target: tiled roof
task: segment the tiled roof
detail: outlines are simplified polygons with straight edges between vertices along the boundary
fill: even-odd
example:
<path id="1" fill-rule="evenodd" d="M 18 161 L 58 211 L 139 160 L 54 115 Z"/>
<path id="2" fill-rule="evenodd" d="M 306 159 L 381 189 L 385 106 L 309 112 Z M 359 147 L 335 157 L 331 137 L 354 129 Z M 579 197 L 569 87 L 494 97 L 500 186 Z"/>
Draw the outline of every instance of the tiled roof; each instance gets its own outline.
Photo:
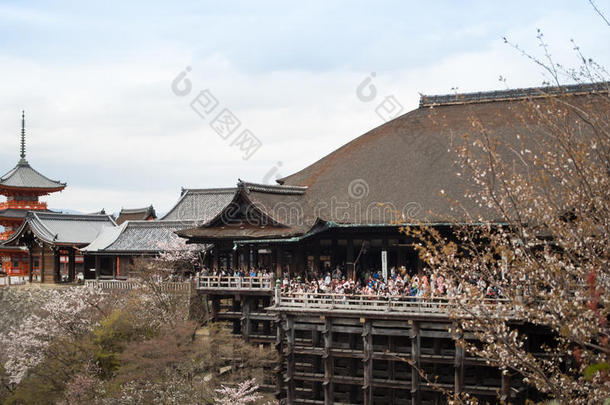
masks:
<path id="1" fill-rule="evenodd" d="M 586 94 L 596 92 L 608 93 L 610 86 L 610 82 L 603 82 L 599 83 L 578 84 L 559 87 L 554 87 L 550 86 L 537 88 L 523 88 L 484 92 L 461 93 L 442 95 L 421 95 L 420 100 L 420 107 L 426 107 L 447 105 L 490 102 L 498 101 L 517 100 L 546 97 L 551 95 L 566 94 Z"/>
<path id="2" fill-rule="evenodd" d="M 210 189 L 183 189 L 180 198 L 173 208 L 164 216 L 160 219 L 163 221 L 196 221 L 199 223 L 204 223 L 215 217 L 223 208 L 231 202 L 236 191 L 236 188 L 212 188 Z"/>
<path id="3" fill-rule="evenodd" d="M 271 185 L 252 183 L 239 180 L 237 189 L 233 198 L 215 217 L 204 223 L 192 228 L 186 228 L 177 233 L 182 236 L 198 238 L 203 241 L 208 241 L 213 238 L 217 239 L 283 237 L 301 234 L 310 228 L 315 219 L 312 215 L 313 210 L 308 203 L 305 194 L 308 187 L 296 186 Z"/>
<path id="4" fill-rule="evenodd" d="M 79 214 L 70 214 L 47 212 L 35 212 L 31 211 L 27 213 L 24 222 L 11 238 L 7 239 L 7 244 L 17 240 L 28 228 L 34 233 L 36 237 L 47 243 L 65 245 L 85 245 L 91 243 L 106 228 L 112 228 L 117 226 L 111 215 Z"/>
<path id="5" fill-rule="evenodd" d="M 140 220 L 155 219 L 157 218 L 156 213 L 152 205 L 143 208 L 127 209 L 121 209 L 116 221 L 119 225 L 129 220 Z"/>
<path id="6" fill-rule="evenodd" d="M 534 103 L 518 98 L 493 98 L 490 94 L 488 102 L 454 103 L 438 108 L 421 107 L 400 116 L 358 137 L 302 170 L 279 180 L 281 184 L 293 186 L 307 186 L 306 199 L 314 209 L 314 216 L 326 221 L 356 224 L 374 224 L 406 222 L 440 223 L 449 219 L 473 221 L 499 221 L 502 215 L 465 196 L 473 186 L 471 180 L 459 175 L 456 150 L 481 137 L 481 132 L 473 124 L 473 120 L 480 122 L 488 137 L 508 146 L 501 149 L 506 164 L 522 167 L 520 157 L 513 151 L 526 148 L 534 151 L 551 128 L 532 111 L 548 108 L 557 100 L 552 97 L 536 99 Z M 607 108 L 607 98 L 596 85 L 591 85 L 595 90 L 587 93 L 588 86 L 568 87 L 568 104 L 574 109 L 595 105 L 599 108 Z M 488 96 L 461 95 L 465 100 L 484 99 Z M 529 94 L 537 89 L 517 90 L 515 94 Z M 452 200 L 457 200 L 465 210 L 456 210 Z M 577 120 L 577 113 L 571 113 L 568 119 Z M 434 102 L 444 102 L 442 98 L 435 98 Z M 442 191 L 451 198 L 442 197 Z M 521 140 L 517 139 L 516 134 L 521 134 Z"/>
<path id="7" fill-rule="evenodd" d="M 181 240 L 174 231 L 194 226 L 195 221 L 128 221 L 124 223 L 119 227 L 114 229 L 108 229 L 88 246 L 82 249 L 82 251 L 92 253 L 132 253 L 136 254 L 149 253 L 156 253 L 162 250 L 163 243 Z"/>
<path id="8" fill-rule="evenodd" d="M 0 188 L 4 187 L 11 188 L 40 189 L 46 189 L 58 191 L 66 187 L 66 183 L 52 180 L 43 175 L 31 167 L 27 161 L 23 160 L 18 163 L 13 169 L 0 178 Z"/>

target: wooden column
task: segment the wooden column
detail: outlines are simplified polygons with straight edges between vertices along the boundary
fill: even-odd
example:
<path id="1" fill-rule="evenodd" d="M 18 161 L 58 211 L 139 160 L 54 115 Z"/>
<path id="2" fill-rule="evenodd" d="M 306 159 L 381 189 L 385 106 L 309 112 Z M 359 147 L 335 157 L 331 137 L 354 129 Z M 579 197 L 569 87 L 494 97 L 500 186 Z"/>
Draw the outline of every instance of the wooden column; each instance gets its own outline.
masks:
<path id="1" fill-rule="evenodd" d="M 275 371 L 276 379 L 276 390 L 275 395 L 278 400 L 282 398 L 283 388 L 283 368 L 285 359 L 284 356 L 284 345 L 285 331 L 281 321 L 277 317 L 274 321 L 275 325 L 276 335 L 275 347 L 278 354 L 278 360 Z"/>
<path id="2" fill-rule="evenodd" d="M 320 239 L 318 239 L 314 241 L 314 270 L 319 276 L 322 270 L 321 265 L 320 255 L 321 257 L 321 244 Z"/>
<path id="3" fill-rule="evenodd" d="M 68 259 L 68 278 L 70 282 L 74 282 L 76 278 L 75 261 L 75 253 L 73 248 L 69 248 Z"/>
<path id="4" fill-rule="evenodd" d="M 334 391 L 333 380 L 334 368 L 332 354 L 332 322 L 331 318 L 326 317 L 322 332 L 324 343 L 324 353 L 322 357 L 324 364 L 324 379 L 323 383 L 324 391 L 324 405 L 330 405 L 334 403 Z"/>
<path id="5" fill-rule="evenodd" d="M 454 390 L 455 394 L 459 394 L 463 391 L 464 381 L 464 348 L 459 344 L 458 339 L 454 340 L 455 348 L 454 374 Z"/>
<path id="6" fill-rule="evenodd" d="M 99 281 L 101 269 L 100 264 L 101 258 L 99 255 L 95 255 L 95 279 Z"/>
<path id="7" fill-rule="evenodd" d="M 248 342 L 250 337 L 251 329 L 251 322 L 250 315 L 252 303 L 252 298 L 247 296 L 242 296 L 242 307 L 241 326 L 242 336 L 245 341 Z"/>
<path id="8" fill-rule="evenodd" d="M 320 348 L 320 340 L 321 334 L 318 328 L 313 328 L 311 334 L 312 348 Z M 313 361 L 312 366 L 314 371 L 317 372 L 321 367 L 321 362 L 322 358 L 317 355 L 313 357 Z M 319 399 L 320 395 L 320 386 L 318 383 L 314 383 L 312 389 L 312 393 L 314 401 L 315 400 Z M 321 327 L 324 328 L 324 326 Z"/>
<path id="9" fill-rule="evenodd" d="M 387 364 L 388 372 L 387 376 L 389 380 L 395 380 L 395 360 L 388 360 Z M 395 346 L 395 341 L 393 336 L 388 336 L 388 349 L 391 354 L 396 352 Z M 389 399 L 390 405 L 394 405 L 395 401 L 395 389 L 391 387 L 389 395 Z"/>
<path id="10" fill-rule="evenodd" d="M 32 283 L 33 279 L 34 261 L 32 251 L 32 246 L 28 246 L 28 250 L 29 266 L 29 270 L 28 274 L 29 278 L 29 282 Z"/>
<path id="11" fill-rule="evenodd" d="M 55 282 L 59 282 L 61 281 L 60 270 L 60 257 L 59 252 L 57 249 L 53 249 L 54 257 L 53 270 L 54 278 Z"/>
<path id="12" fill-rule="evenodd" d="M 363 350 L 364 354 L 363 359 L 363 376 L 364 381 L 363 385 L 364 405 L 373 405 L 373 353 L 372 330 L 372 324 L 370 320 L 365 320 L 363 324 L 363 330 L 362 334 L 363 342 Z"/>
<path id="13" fill-rule="evenodd" d="M 117 264 L 116 257 L 114 257 L 111 259 L 112 267 L 112 278 L 116 280 L 117 276 Z"/>
<path id="14" fill-rule="evenodd" d="M 434 338 L 433 339 L 433 351 L 434 355 L 438 355 L 437 356 L 441 354 L 441 339 L 437 337 L 436 337 Z M 442 402 L 442 395 L 440 392 L 436 392 L 438 393 L 435 393 L 435 397 L 434 401 L 435 405 L 440 405 Z M 433 366 L 433 375 L 439 375 L 440 369 L 439 364 L 435 363 Z"/>
<path id="15" fill-rule="evenodd" d="M 44 243 L 41 245 L 40 262 L 40 283 L 43 283 L 44 281 L 45 264 L 44 255 L 45 246 Z"/>
<path id="16" fill-rule="evenodd" d="M 217 246 L 214 246 L 213 253 L 213 258 L 212 266 L 213 270 L 219 270 L 219 251 Z"/>
<path id="17" fill-rule="evenodd" d="M 277 246 L 276 249 L 276 277 L 281 279 L 282 275 L 283 257 L 283 250 L 281 246 Z"/>
<path id="18" fill-rule="evenodd" d="M 241 311 L 240 304 L 240 296 L 236 294 L 236 295 L 233 296 L 232 303 L 232 312 L 239 312 Z M 234 318 L 233 321 L 233 334 L 237 335 L 242 333 L 241 332 L 241 321 Z"/>
<path id="19" fill-rule="evenodd" d="M 305 261 L 304 248 L 300 243 L 297 247 L 295 255 L 295 268 L 296 276 L 301 276 L 305 281 L 305 276 L 304 272 L 305 268 Z"/>
<path id="20" fill-rule="evenodd" d="M 420 376 L 421 363 L 420 359 L 421 349 L 421 339 L 419 322 L 413 321 L 411 332 L 411 359 L 413 363 L 411 372 L 412 380 L 411 395 L 412 405 L 421 405 Z"/>
<path id="21" fill-rule="evenodd" d="M 359 359 L 355 358 L 351 358 L 349 361 L 349 371 L 351 376 L 356 376 L 360 363 Z M 349 400 L 350 403 L 356 403 L 358 395 L 359 387 L 356 385 L 350 385 Z M 349 333 L 349 347 L 351 350 L 355 350 L 357 346 L 357 342 L 358 336 L 354 333 Z"/>
<path id="22" fill-rule="evenodd" d="M 355 271 L 354 260 L 354 250 L 353 239 L 347 239 L 346 258 L 346 277 L 349 279 L 355 280 L 356 276 Z"/>
<path id="23" fill-rule="evenodd" d="M 500 400 L 504 402 L 505 403 L 509 403 L 511 399 L 511 377 L 508 371 L 509 370 L 501 370 L 502 373 L 501 378 L 501 395 Z"/>
<path id="24" fill-rule="evenodd" d="M 287 404 L 294 404 L 296 397 L 295 383 L 294 379 L 295 365 L 295 356 L 294 352 L 295 342 L 295 335 L 294 318 L 290 316 L 286 319 L 287 335 L 287 348 L 286 346 L 287 364 L 286 377 L 285 381 L 287 384 Z"/>
<path id="25" fill-rule="evenodd" d="M 217 295 L 212 295 L 211 298 L 212 303 L 211 308 L 211 312 L 210 314 L 211 320 L 215 322 L 218 321 L 218 315 L 220 311 L 220 299 Z"/>
<path id="26" fill-rule="evenodd" d="M 333 236 L 332 238 L 331 245 L 331 266 L 330 270 L 332 273 L 336 267 L 338 263 L 337 262 L 337 258 L 336 256 L 338 243 L 337 245 L 337 238 Z"/>

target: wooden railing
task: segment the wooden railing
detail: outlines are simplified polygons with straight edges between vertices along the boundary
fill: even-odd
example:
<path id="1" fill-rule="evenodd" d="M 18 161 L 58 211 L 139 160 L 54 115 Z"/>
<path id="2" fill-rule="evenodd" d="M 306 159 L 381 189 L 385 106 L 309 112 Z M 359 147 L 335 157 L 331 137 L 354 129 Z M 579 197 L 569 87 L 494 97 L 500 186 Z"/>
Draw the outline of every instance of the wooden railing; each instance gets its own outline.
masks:
<path id="1" fill-rule="evenodd" d="M 138 289 L 146 286 L 146 284 L 136 280 L 85 280 L 85 286 L 100 288 L 104 290 L 129 290 Z M 161 282 L 157 284 L 163 291 L 180 291 L 187 292 L 191 289 L 191 282 Z"/>
<path id="2" fill-rule="evenodd" d="M 12 209 L 33 210 L 47 210 L 47 202 L 29 201 L 23 201 L 11 200 L 13 201 L 0 202 L 0 209 Z"/>
<path id="3" fill-rule="evenodd" d="M 200 276 L 197 280 L 197 289 L 229 289 L 234 290 L 238 289 L 251 290 L 272 290 L 273 286 L 273 279 L 269 277 L 244 277 L 222 276 Z"/>
<path id="4" fill-rule="evenodd" d="M 277 289 L 274 298 L 276 308 L 287 309 L 335 310 L 343 310 L 363 312 L 373 311 L 423 313 L 429 314 L 434 313 L 447 313 L 457 309 L 456 305 L 452 303 L 450 299 L 445 297 L 429 298 L 424 297 L 380 296 L 313 293 L 282 293 Z M 483 304 L 490 307 L 509 302 L 501 299 L 486 299 Z"/>

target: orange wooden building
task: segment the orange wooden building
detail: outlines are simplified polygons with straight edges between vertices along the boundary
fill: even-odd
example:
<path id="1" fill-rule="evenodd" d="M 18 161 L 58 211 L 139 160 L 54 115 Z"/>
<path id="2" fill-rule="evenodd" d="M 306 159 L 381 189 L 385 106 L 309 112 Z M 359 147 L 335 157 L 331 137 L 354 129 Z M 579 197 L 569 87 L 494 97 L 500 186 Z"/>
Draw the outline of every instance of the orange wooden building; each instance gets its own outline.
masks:
<path id="1" fill-rule="evenodd" d="M 20 159 L 15 167 L 0 178 L 0 194 L 6 197 L 6 202 L 0 202 L 0 225 L 4 226 L 4 230 L 0 235 L 0 256 L 2 263 L 2 271 L 10 276 L 30 276 L 30 262 L 27 248 L 23 246 L 8 246 L 3 243 L 21 226 L 28 211 L 49 211 L 46 202 L 39 201 L 39 197 L 63 190 L 66 184 L 48 178 L 32 168 L 26 159 L 25 136 L 25 118 L 23 112 L 22 119 L 20 154 Z M 32 270 L 36 270 L 36 262 L 33 262 Z"/>

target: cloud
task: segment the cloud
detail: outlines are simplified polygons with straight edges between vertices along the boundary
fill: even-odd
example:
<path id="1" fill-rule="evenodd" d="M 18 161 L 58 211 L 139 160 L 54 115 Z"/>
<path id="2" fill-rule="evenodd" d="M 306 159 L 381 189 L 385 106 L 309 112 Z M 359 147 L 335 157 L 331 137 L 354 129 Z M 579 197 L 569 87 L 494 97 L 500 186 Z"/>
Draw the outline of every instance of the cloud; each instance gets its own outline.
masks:
<path id="1" fill-rule="evenodd" d="M 127 38 L 119 54 L 103 42 L 90 42 L 81 59 L 71 51 L 54 58 L 5 49 L 0 56 L 0 158 L 7 172 L 17 160 L 20 109 L 27 109 L 28 160 L 40 172 L 69 183 L 65 192 L 47 198 L 51 206 L 90 212 L 105 208 L 110 212 L 125 207 L 153 205 L 160 211 L 167 211 L 179 197 L 180 187 L 214 187 L 235 185 L 238 177 L 251 181 L 261 181 L 280 161 L 279 173 L 285 176 L 301 169 L 349 141 L 382 123 L 374 108 L 381 99 L 366 104 L 356 97 L 356 87 L 372 72 L 376 72 L 374 83 L 381 97 L 394 94 L 407 111 L 417 107 L 419 92 L 428 94 L 449 93 L 454 86 L 462 92 L 501 89 L 498 75 L 506 76 L 511 87 L 539 85 L 543 79 L 538 68 L 504 44 L 492 24 L 463 25 L 450 42 L 454 49 L 440 54 L 443 39 L 452 35 L 447 31 L 429 30 L 417 38 L 398 37 L 390 43 L 387 35 L 369 37 L 366 42 L 345 45 L 353 51 L 336 51 L 345 59 L 353 52 L 353 58 L 344 63 L 334 54 L 332 63 L 324 63 L 325 52 L 297 48 L 308 40 L 301 37 L 288 54 L 280 54 L 286 43 L 277 49 L 263 41 L 248 54 L 238 54 L 246 44 L 234 49 L 229 39 L 221 37 L 213 48 L 198 45 L 214 39 L 203 23 L 197 31 L 161 37 L 160 32 L 190 19 L 160 21 L 140 48 Z M 606 57 L 601 39 L 606 31 L 587 27 L 592 23 L 585 14 L 566 11 L 532 19 L 505 32 L 517 42 L 539 51 L 535 43 L 535 27 L 544 27 L 560 61 L 572 59 L 568 35 L 585 32 L 581 43 L 595 55 Z M 209 125 L 211 118 L 202 119 L 190 108 L 191 99 L 202 89 L 209 89 L 223 108 L 229 108 L 262 142 L 262 148 L 247 162 L 240 151 L 217 135 Z M 171 81 L 187 66 L 191 66 L 192 93 L 182 98 L 171 93 Z M 253 61 L 276 56 L 295 63 L 258 63 Z M 317 27 L 314 44 L 319 44 L 327 28 Z M 34 14 L 21 16 L 38 25 L 37 19 L 52 18 Z M 440 47 L 425 55 L 427 42 Z M 247 36 L 249 32 L 232 32 L 230 38 Z M 89 54 L 99 45 L 99 56 L 91 58 Z M 261 27 L 265 39 L 273 27 Z M 303 26 L 308 19 L 291 16 Z M 320 59 L 296 63 L 299 58 Z M 108 27 L 104 22 L 98 22 L 95 28 Z M 249 18 L 240 14 L 233 22 Z M 137 38 L 146 38 L 145 32 L 138 32 Z M 350 27 L 352 33 L 366 28 Z M 324 10 L 314 8 L 312 16 Z M 127 28 L 114 21 L 111 25 Z M 212 27 L 221 27 L 218 19 Z M 393 55 L 402 62 L 391 61 Z M 257 66 L 247 68 L 249 61 Z M 142 30 L 142 21 L 135 25 Z"/>

